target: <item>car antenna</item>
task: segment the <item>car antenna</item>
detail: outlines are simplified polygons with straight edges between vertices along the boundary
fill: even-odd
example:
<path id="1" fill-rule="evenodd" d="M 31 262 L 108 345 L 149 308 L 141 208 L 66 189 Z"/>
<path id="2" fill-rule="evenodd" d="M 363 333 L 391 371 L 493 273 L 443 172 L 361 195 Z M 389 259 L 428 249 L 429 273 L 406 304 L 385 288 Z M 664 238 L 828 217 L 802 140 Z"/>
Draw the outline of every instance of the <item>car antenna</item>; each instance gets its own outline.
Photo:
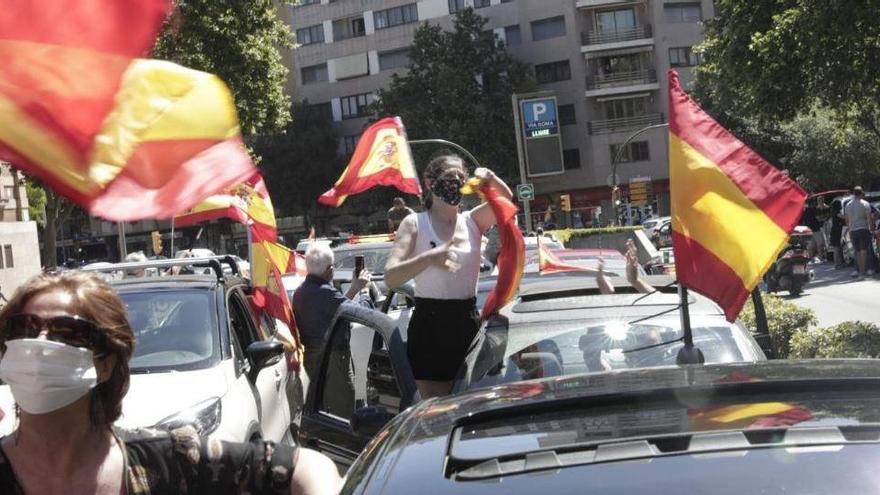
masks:
<path id="1" fill-rule="evenodd" d="M 676 359 L 677 364 L 681 365 L 688 364 L 702 364 L 706 361 L 702 352 L 694 345 L 688 305 L 688 293 L 687 288 L 683 285 L 679 283 L 680 309 L 681 324 L 683 331 L 683 347 L 680 349 Z"/>

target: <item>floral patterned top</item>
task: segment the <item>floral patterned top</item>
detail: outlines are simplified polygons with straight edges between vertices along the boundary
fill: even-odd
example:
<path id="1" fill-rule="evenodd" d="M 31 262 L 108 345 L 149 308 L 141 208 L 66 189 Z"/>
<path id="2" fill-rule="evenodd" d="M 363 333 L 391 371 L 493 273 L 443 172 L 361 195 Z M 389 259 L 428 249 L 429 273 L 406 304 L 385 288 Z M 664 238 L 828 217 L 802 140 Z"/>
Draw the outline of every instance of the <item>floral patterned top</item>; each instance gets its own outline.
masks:
<path id="1" fill-rule="evenodd" d="M 262 494 L 271 495 L 289 493 L 289 482 L 298 457 L 298 447 L 282 445 L 260 440 L 247 443 L 235 443 L 200 437 L 192 427 L 185 427 L 169 432 L 149 429 L 129 430 L 113 429 L 124 450 L 127 495 L 187 494 Z M 25 495 L 4 453 L 0 447 L 0 494 Z"/>

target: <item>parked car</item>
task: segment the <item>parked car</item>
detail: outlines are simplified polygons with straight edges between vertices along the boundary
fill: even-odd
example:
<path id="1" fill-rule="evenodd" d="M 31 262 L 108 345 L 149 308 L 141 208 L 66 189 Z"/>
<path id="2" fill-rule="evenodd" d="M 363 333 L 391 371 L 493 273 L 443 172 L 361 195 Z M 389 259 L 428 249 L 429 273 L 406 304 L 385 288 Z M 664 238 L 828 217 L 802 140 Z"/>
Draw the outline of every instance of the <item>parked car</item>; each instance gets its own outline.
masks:
<path id="1" fill-rule="evenodd" d="M 191 258 L 185 262 L 210 269 L 210 275 L 185 275 L 158 277 L 127 278 L 111 282 L 126 305 L 136 340 L 134 353 L 129 364 L 131 371 L 130 387 L 123 401 L 123 413 L 117 424 L 123 427 L 146 427 L 171 428 L 190 423 L 202 434 L 232 441 L 246 441 L 258 437 L 278 442 L 290 442 L 296 435 L 293 414 L 301 408 L 302 400 L 297 375 L 289 371 L 282 344 L 274 336 L 280 330 L 273 318 L 257 317 L 247 299 L 252 287 L 246 279 L 224 275 L 220 262 L 231 263 L 227 258 Z M 127 263 L 96 269 L 101 271 L 148 267 L 163 270 L 183 260 L 163 260 L 139 264 Z M 0 404 L 6 413 L 10 404 L 2 398 L 8 391 L 0 392 Z M 14 425 L 3 420 L 1 434 L 7 434 Z"/>
<path id="2" fill-rule="evenodd" d="M 880 403 L 880 364 L 875 360 L 779 361 L 638 369 L 562 376 L 477 389 L 446 398 L 427 400 L 404 412 L 379 431 L 348 472 L 341 494 L 405 494 L 416 489 L 423 494 L 570 493 L 584 492 L 645 494 L 685 492 L 739 495 L 746 493 L 870 493 L 876 489 L 875 467 L 880 457 L 876 412 Z"/>
<path id="3" fill-rule="evenodd" d="M 463 364 L 453 389 L 454 393 L 551 376 L 570 376 L 588 372 L 616 369 L 667 366 L 674 363 L 681 341 L 677 295 L 666 293 L 634 294 L 623 279 L 613 279 L 621 293 L 601 296 L 593 279 L 565 279 L 552 282 L 527 282 L 521 286 L 520 295 L 483 326 Z M 329 338 L 332 342 L 340 320 L 351 323 L 351 352 L 354 365 L 355 409 L 349 417 L 340 417 L 323 410 L 324 395 L 347 393 L 334 386 L 328 376 L 331 353 L 326 353 L 316 376 L 311 378 L 302 424 L 301 439 L 304 445 L 322 451 L 342 465 L 351 463 L 379 427 L 417 401 L 415 385 L 406 353 L 405 318 L 390 313 L 386 315 L 354 305 L 343 305 L 337 313 Z M 700 296 L 692 294 L 691 315 L 695 343 L 705 354 L 707 363 L 766 360 L 760 347 L 741 325 L 728 323 L 719 307 Z M 668 279 L 652 280 L 659 284 Z"/>
<path id="4" fill-rule="evenodd" d="M 668 222 L 671 222 L 671 217 L 667 216 L 661 217 L 656 217 L 645 220 L 642 224 L 643 230 L 649 239 L 651 238 L 657 228 Z"/>

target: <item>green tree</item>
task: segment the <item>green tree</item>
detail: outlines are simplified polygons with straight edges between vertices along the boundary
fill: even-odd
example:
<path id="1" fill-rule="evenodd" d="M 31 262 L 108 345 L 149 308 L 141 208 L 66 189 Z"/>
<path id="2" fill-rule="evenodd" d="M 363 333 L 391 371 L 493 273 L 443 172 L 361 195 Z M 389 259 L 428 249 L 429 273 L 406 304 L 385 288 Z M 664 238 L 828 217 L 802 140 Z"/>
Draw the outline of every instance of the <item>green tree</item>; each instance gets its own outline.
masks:
<path id="1" fill-rule="evenodd" d="M 375 109 L 380 116 L 399 115 L 406 126 L 409 139 L 442 138 L 466 147 L 484 165 L 494 169 L 505 178 L 517 177 L 517 160 L 511 94 L 533 90 L 534 84 L 529 67 L 508 53 L 503 44 L 486 26 L 486 20 L 469 8 L 456 15 L 453 31 L 445 31 L 442 27 L 425 23 L 417 29 L 409 53 L 412 65 L 405 75 L 394 74 L 388 90 L 379 90 Z M 424 148 L 413 148 L 420 163 L 427 157 Z"/>
<path id="2" fill-rule="evenodd" d="M 320 114 L 313 108 L 304 103 L 293 105 L 292 111 L 293 119 L 283 132 L 261 137 L 256 140 L 254 149 L 262 158 L 262 170 L 273 201 L 273 206 L 285 214 L 299 214 L 313 216 L 317 207 L 317 198 L 332 185 L 341 172 L 344 162 L 337 154 L 338 145 L 337 136 L 329 117 Z"/>
<path id="3" fill-rule="evenodd" d="M 237 1 L 229 0 L 175 0 L 176 11 L 155 43 L 154 57 L 171 60 L 182 65 L 218 75 L 228 84 L 234 94 L 243 136 L 249 136 L 282 130 L 290 118 L 289 107 L 291 103 L 283 90 L 288 72 L 283 63 L 279 48 L 291 47 L 291 34 L 288 27 L 276 14 L 276 5 L 287 5 L 290 1 L 260 0 Z"/>

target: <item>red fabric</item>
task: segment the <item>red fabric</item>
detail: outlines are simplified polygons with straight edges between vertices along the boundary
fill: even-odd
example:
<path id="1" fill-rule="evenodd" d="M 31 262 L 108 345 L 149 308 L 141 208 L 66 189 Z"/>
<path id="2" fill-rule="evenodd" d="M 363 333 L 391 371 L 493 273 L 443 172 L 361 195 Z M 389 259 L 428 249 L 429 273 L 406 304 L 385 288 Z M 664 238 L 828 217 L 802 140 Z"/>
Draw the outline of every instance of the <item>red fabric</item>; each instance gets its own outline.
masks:
<path id="1" fill-rule="evenodd" d="M 801 216 L 806 193 L 798 184 L 782 173 L 739 140 L 702 110 L 681 88 L 677 72 L 669 70 L 669 130 L 720 168 L 739 188 L 746 196 L 785 232 L 791 232 Z"/>
<path id="2" fill-rule="evenodd" d="M 318 202 L 328 206 L 339 207 L 347 196 L 357 194 L 377 186 L 393 186 L 405 193 L 416 195 L 421 195 L 421 188 L 417 177 L 404 177 L 398 168 L 388 167 L 372 173 L 361 176 L 362 170 L 368 166 L 374 166 L 377 157 L 371 155 L 379 132 L 391 129 L 402 137 L 406 141 L 405 131 L 398 117 L 388 117 L 378 121 L 365 130 L 358 142 L 356 148 L 350 161 L 336 185 L 319 197 Z M 411 161 L 400 165 L 410 167 L 415 175 L 415 168 Z M 402 150 L 397 150 L 397 159 L 401 160 L 403 156 Z"/>
<path id="3" fill-rule="evenodd" d="M 562 262 L 557 256 L 545 247 L 538 236 L 538 246 L 539 274 L 547 274 L 576 271 L 591 271 L 587 268 L 574 265 Z"/>
<path id="4" fill-rule="evenodd" d="M 174 222 L 176 227 L 184 227 L 219 219 L 228 218 L 243 224 L 247 224 L 247 218 L 244 212 L 240 209 L 230 205 L 229 207 L 203 211 L 174 217 Z"/>
<path id="5" fill-rule="evenodd" d="M 492 209 L 496 219 L 499 234 L 500 248 L 498 258 L 498 275 L 496 284 L 485 301 L 481 314 L 481 318 L 484 322 L 491 315 L 498 312 L 502 308 L 515 296 L 524 271 L 525 247 L 523 236 L 515 221 L 518 210 L 517 206 L 507 199 L 503 197 L 489 185 L 484 183 L 480 187 L 480 191 Z"/>
<path id="6" fill-rule="evenodd" d="M 673 249 L 675 253 L 675 269 L 677 280 L 682 284 L 709 298 L 717 303 L 724 309 L 727 320 L 731 322 L 735 321 L 737 316 L 751 293 L 744 286 L 741 278 L 724 262 L 696 241 L 672 230 Z"/>

